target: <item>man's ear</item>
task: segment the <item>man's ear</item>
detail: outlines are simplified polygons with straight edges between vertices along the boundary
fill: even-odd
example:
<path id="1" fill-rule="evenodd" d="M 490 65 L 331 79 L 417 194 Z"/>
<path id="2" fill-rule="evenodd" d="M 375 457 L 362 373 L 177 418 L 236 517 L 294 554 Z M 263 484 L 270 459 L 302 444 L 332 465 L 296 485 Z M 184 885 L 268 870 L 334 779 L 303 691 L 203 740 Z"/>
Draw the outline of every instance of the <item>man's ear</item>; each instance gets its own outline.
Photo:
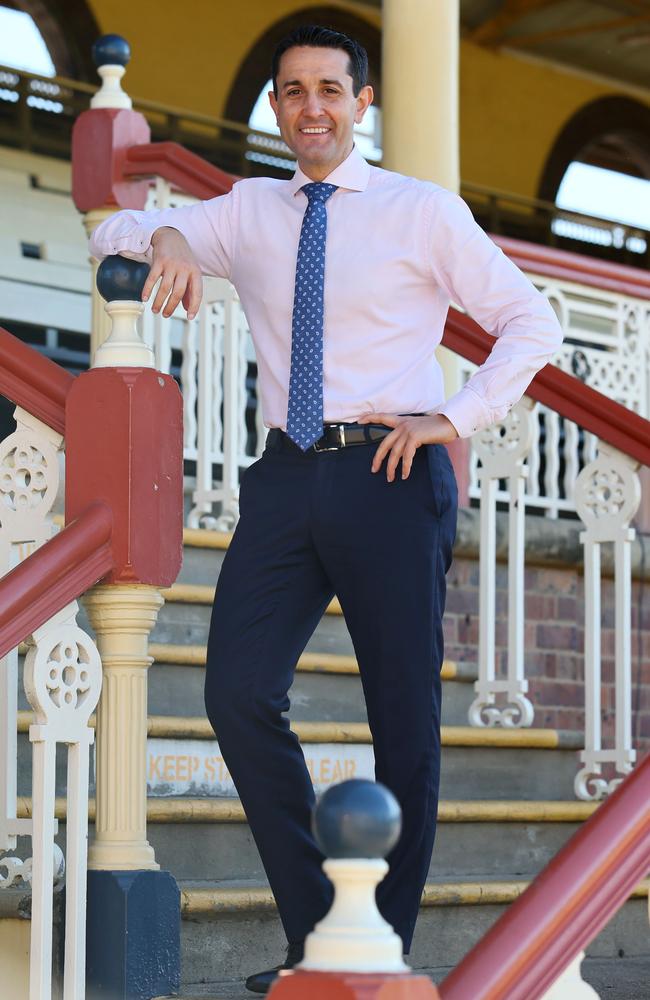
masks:
<path id="1" fill-rule="evenodd" d="M 356 103 L 355 121 L 358 125 L 362 120 L 368 108 L 372 103 L 374 98 L 373 88 L 369 85 L 366 86 L 362 87 L 356 99 L 357 105 Z"/>
<path id="2" fill-rule="evenodd" d="M 268 92 L 269 103 L 275 115 L 277 123 L 278 117 L 278 105 L 277 98 L 273 90 Z"/>

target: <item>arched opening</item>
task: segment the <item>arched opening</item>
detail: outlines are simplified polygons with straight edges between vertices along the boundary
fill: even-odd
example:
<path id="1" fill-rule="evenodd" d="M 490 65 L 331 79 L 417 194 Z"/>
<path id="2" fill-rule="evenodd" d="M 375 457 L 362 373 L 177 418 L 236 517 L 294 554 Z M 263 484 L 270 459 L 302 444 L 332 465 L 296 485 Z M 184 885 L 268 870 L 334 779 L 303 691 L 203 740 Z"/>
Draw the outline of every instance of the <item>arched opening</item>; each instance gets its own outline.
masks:
<path id="1" fill-rule="evenodd" d="M 96 70 L 92 61 L 91 50 L 93 44 L 102 33 L 94 15 L 85 0 L 68 0 L 64 5 L 58 0 L 14 0 L 10 2 L 5 1 L 1 6 L 8 11 L 13 11 L 31 18 L 40 36 L 52 62 L 55 74 L 93 83 L 97 81 Z M 21 68 L 16 64 L 13 60 L 11 65 Z"/>
<path id="2" fill-rule="evenodd" d="M 17 69 L 49 76 L 56 75 L 56 68 L 46 42 L 31 15 L 14 7 L 3 5 L 0 8 L 0 64 Z"/>
<path id="3" fill-rule="evenodd" d="M 589 243 L 589 253 L 641 264 L 650 251 L 643 230 L 650 230 L 650 124 L 650 109 L 632 99 L 611 97 L 592 102 L 571 118 L 561 131 L 548 158 L 539 186 L 539 197 L 558 206 L 564 212 L 583 213 L 597 219 L 611 220 L 614 225 L 575 221 L 561 215 L 553 220 L 552 232 L 565 245 L 570 244 L 572 249 L 585 249 Z"/>

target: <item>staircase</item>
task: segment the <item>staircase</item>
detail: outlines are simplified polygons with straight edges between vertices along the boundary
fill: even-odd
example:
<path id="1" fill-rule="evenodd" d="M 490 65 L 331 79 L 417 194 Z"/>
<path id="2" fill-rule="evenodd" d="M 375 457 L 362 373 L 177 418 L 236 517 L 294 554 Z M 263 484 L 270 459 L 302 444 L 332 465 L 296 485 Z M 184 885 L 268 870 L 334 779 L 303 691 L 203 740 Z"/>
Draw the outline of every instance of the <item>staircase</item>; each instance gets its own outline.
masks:
<path id="1" fill-rule="evenodd" d="M 183 918 L 183 997 L 239 998 L 247 995 L 241 981 L 249 972 L 277 964 L 284 952 L 284 937 L 258 854 L 240 804 L 216 760 L 218 753 L 203 707 L 204 660 L 213 588 L 230 536 L 216 532 L 186 531 L 183 568 L 178 583 L 169 589 L 150 643 L 155 661 L 149 673 L 149 838 L 161 867 L 172 872 L 181 885 Z M 581 740 L 577 734 L 550 730 L 477 729 L 466 726 L 474 679 L 471 665 L 446 662 L 443 669 L 443 756 L 440 815 L 435 849 L 410 959 L 414 969 L 426 969 L 438 980 L 457 962 L 596 807 L 574 799 L 573 782 Z M 291 720 L 302 741 L 314 778 L 321 787 L 349 776 L 371 776 L 370 739 L 353 649 L 337 601 L 333 601 L 301 659 L 291 693 Z M 646 883 L 591 946 L 583 971 L 594 983 L 639 981 L 650 972 Z M 30 762 L 26 716 L 21 716 L 19 794 L 28 794 Z M 20 913 L 23 889 L 4 892 L 6 915 Z M 644 993 L 607 991 L 604 996 L 641 999 Z M 214 796 L 215 781 L 220 775 L 224 794 Z M 64 790 L 65 776 L 61 768 L 58 795 Z M 66 839 L 64 823 L 58 841 Z"/>

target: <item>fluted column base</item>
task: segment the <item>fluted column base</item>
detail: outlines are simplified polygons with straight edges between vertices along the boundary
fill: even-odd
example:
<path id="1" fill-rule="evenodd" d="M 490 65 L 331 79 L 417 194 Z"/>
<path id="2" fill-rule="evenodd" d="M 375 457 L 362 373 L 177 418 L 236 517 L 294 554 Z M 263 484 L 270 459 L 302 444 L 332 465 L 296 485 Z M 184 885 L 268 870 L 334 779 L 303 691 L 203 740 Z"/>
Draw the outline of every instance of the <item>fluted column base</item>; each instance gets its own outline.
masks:
<path id="1" fill-rule="evenodd" d="M 95 838 L 89 849 L 89 868 L 97 870 L 138 870 L 158 868 L 153 851 L 146 838 L 147 669 L 153 660 L 148 653 L 148 638 L 163 600 L 157 589 L 147 585 L 102 585 L 88 592 L 83 601 L 94 631 L 103 666 L 103 688 L 97 712 L 96 751 L 96 809 Z"/>

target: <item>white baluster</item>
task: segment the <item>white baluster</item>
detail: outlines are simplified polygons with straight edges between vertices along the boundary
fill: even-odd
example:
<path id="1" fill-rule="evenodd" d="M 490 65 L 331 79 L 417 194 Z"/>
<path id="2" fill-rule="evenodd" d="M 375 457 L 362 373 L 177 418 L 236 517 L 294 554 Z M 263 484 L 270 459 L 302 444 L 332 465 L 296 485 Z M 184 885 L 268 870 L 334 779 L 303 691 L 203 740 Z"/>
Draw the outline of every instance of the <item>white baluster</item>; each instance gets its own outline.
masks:
<path id="1" fill-rule="evenodd" d="M 215 464 L 223 462 L 223 450 L 224 424 L 222 416 L 225 412 L 224 385 L 226 306 L 228 291 L 227 287 L 222 287 L 220 299 L 215 304 L 213 315 L 213 333 L 212 348 L 210 356 L 211 390 L 210 402 L 211 432 L 207 445 L 211 463 Z M 221 495 L 218 491 L 213 498 L 215 502 Z"/>
<path id="2" fill-rule="evenodd" d="M 198 418 L 196 437 L 196 488 L 193 494 L 193 505 L 188 518 L 188 525 L 192 528 L 208 527 L 213 529 L 216 525 L 216 519 L 211 516 L 213 500 L 215 496 L 213 488 L 213 469 L 216 435 L 219 431 L 222 392 L 220 375 L 221 361 L 220 332 L 221 303 L 214 302 L 208 307 L 202 307 L 198 315 L 198 360 L 197 364 Z"/>
<path id="3" fill-rule="evenodd" d="M 58 452 L 63 446 L 63 437 L 22 409 L 18 407 L 14 413 L 17 424 L 17 430 L 0 443 L 0 575 L 4 575 L 20 561 L 51 537 L 53 529 L 48 518 L 57 495 L 59 483 L 59 463 Z M 18 653 L 15 649 L 0 661 L 0 852 L 16 848 L 16 837 L 30 835 L 32 827 L 31 819 L 18 819 L 16 814 L 17 778 L 17 721 Z M 0 881 L 0 887 L 9 885 L 6 881 Z M 9 858 L 1 862 L 4 866 Z"/>
<path id="4" fill-rule="evenodd" d="M 55 788 L 56 745 L 62 743 L 69 746 L 67 801 L 67 862 L 64 1000 L 83 1000 L 85 993 L 85 910 L 87 854 L 89 749 L 95 734 L 87 723 L 97 705 L 101 689 L 101 662 L 93 640 L 76 625 L 77 603 L 73 602 L 34 632 L 25 662 L 25 690 L 36 717 L 29 733 L 33 748 L 32 916 L 30 958 L 30 1000 L 49 1000 L 51 995 L 52 923 L 52 895 L 54 878 Z"/>
<path id="5" fill-rule="evenodd" d="M 527 471 L 524 462 L 529 450 L 533 432 L 530 400 L 524 400 L 513 409 L 502 424 L 477 435 L 473 442 L 482 463 L 479 473 L 481 484 L 480 539 L 479 677 L 475 685 L 476 697 L 469 710 L 469 720 L 472 725 L 513 727 L 530 726 L 533 720 L 533 707 L 526 695 L 529 687 L 524 677 L 523 606 L 524 584 L 524 547 L 525 513 L 524 490 Z M 495 655 L 496 542 L 496 494 L 499 480 L 506 478 L 510 484 L 508 573 L 509 615 L 507 675 L 505 679 L 496 678 Z M 495 701 L 496 695 L 505 695 L 505 705 L 497 706 Z"/>
<path id="6" fill-rule="evenodd" d="M 239 333 L 238 317 L 239 309 L 233 290 L 226 299 L 224 325 L 224 417 L 221 507 L 221 512 L 217 522 L 217 530 L 228 531 L 233 529 L 238 518 L 239 449 L 238 400 L 240 396 Z"/>
<path id="7" fill-rule="evenodd" d="M 631 546 L 635 533 L 630 523 L 640 504 L 641 491 L 637 462 L 601 441 L 598 457 L 583 469 L 576 483 L 576 507 L 585 527 L 581 535 L 585 557 L 585 749 L 581 754 L 583 766 L 574 779 L 576 795 L 584 800 L 596 800 L 608 794 L 633 767 L 636 756 L 631 744 Z M 614 543 L 615 595 L 615 672 L 616 714 L 614 747 L 603 749 L 601 729 L 601 630 L 600 600 L 601 590 L 600 548 L 604 542 Z M 602 766 L 613 765 L 620 776 L 609 781 L 602 776 Z"/>
<path id="8" fill-rule="evenodd" d="M 237 436 L 237 493 L 238 495 L 239 467 L 245 459 L 248 433 L 246 421 L 247 395 L 247 371 L 248 367 L 247 354 L 247 328 L 246 319 L 241 305 L 237 302 L 237 330 L 238 370 L 237 376 L 238 394 L 237 421 L 238 419 Z"/>
<path id="9" fill-rule="evenodd" d="M 565 430 L 565 452 L 564 490 L 566 499 L 574 505 L 575 488 L 577 477 L 579 473 L 579 432 L 578 427 L 573 421 L 565 420 L 564 424 Z"/>
<path id="10" fill-rule="evenodd" d="M 545 431 L 546 431 L 544 453 L 546 463 L 544 476 L 545 486 L 545 494 L 547 498 L 547 515 L 551 518 L 558 518 L 558 508 L 557 501 L 559 497 L 560 421 L 559 415 L 555 411 L 544 409 Z"/>
<path id="11" fill-rule="evenodd" d="M 171 370 L 171 358 L 172 350 L 171 339 L 172 317 L 164 317 L 161 313 L 153 314 L 154 320 L 153 326 L 154 330 L 154 345 L 155 365 L 156 369 L 164 373 L 169 374 Z"/>
<path id="12" fill-rule="evenodd" d="M 540 477 L 541 454 L 540 443 L 540 406 L 536 403 L 531 412 L 531 445 L 527 460 L 528 474 L 526 482 L 526 498 L 532 500 L 540 496 L 540 487 L 539 483 Z"/>
<path id="13" fill-rule="evenodd" d="M 181 385 L 183 400 L 184 455 L 186 459 L 196 458 L 197 448 L 197 421 L 196 410 L 197 404 L 198 354 L 199 324 L 196 319 L 191 321 L 185 321 L 183 325 L 182 357 L 181 372 Z"/>
<path id="14" fill-rule="evenodd" d="M 599 994 L 587 983 L 582 979 L 580 966 L 585 957 L 585 953 L 581 951 L 573 960 L 542 998 L 542 1000 L 598 1000 Z"/>

